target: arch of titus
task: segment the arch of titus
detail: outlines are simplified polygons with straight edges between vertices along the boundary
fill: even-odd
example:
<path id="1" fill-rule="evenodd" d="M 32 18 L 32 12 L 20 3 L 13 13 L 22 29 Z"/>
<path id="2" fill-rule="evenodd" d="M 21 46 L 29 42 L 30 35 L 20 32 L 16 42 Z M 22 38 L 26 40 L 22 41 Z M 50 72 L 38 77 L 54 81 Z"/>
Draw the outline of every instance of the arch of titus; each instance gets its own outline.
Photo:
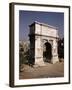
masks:
<path id="1" fill-rule="evenodd" d="M 34 64 L 41 65 L 45 65 L 45 61 L 53 63 L 57 63 L 55 62 L 59 61 L 58 58 L 57 42 L 59 37 L 58 34 L 58 30 L 56 29 L 57 28 L 50 25 L 42 23 L 35 21 L 35 22 L 30 25 L 29 24 L 30 31 L 29 35 L 30 43 L 30 60 L 28 60 Z"/>

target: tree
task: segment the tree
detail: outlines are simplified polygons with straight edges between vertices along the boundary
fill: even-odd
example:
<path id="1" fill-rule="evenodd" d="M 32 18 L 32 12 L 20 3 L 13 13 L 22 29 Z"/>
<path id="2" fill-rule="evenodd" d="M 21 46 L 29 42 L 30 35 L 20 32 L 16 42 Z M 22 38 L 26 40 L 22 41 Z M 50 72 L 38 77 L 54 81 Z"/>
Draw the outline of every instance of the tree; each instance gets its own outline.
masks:
<path id="1" fill-rule="evenodd" d="M 64 58 L 64 38 L 60 39 L 59 38 L 58 45 L 58 57 L 60 58 Z"/>
<path id="2" fill-rule="evenodd" d="M 29 43 L 27 42 L 20 42 L 19 45 L 19 57 L 20 65 L 28 63 L 29 55 Z"/>

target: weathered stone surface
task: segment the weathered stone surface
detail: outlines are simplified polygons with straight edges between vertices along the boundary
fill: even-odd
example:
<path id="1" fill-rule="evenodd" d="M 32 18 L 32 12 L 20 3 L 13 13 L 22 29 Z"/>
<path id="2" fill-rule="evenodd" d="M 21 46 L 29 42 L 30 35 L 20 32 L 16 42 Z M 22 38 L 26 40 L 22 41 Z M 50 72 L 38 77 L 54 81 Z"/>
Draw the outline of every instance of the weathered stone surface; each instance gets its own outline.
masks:
<path id="1" fill-rule="evenodd" d="M 45 65 L 44 60 L 44 58 L 48 59 L 52 59 L 50 61 L 51 63 L 55 63 L 59 61 L 58 59 L 58 55 L 57 50 L 58 52 L 57 47 L 57 41 L 59 37 L 58 35 L 58 31 L 57 28 L 50 25 L 49 25 L 42 23 L 35 21 L 37 22 L 32 23 L 30 26 L 30 32 L 29 37 L 30 35 L 30 54 L 31 58 L 32 58 L 33 58 L 35 64 L 41 65 L 39 66 Z M 46 49 L 46 51 L 44 51 L 44 50 L 44 45 Z M 49 47 L 50 45 L 50 49 Z M 48 52 L 48 56 L 47 54 Z M 33 59 L 31 59 L 29 59 L 31 60 Z"/>

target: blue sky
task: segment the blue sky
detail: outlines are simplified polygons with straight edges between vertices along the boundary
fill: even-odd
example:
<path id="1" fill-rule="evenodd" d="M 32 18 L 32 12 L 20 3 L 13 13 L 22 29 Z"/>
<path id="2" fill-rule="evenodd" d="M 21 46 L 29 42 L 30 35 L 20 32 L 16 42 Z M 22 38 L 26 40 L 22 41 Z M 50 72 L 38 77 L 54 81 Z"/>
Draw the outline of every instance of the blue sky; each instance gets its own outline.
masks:
<path id="1" fill-rule="evenodd" d="M 59 36 L 62 38 L 63 36 L 64 38 L 64 13 L 60 13 L 56 12 L 58 13 L 54 12 L 42 12 L 38 11 L 40 12 L 36 11 L 21 11 L 20 9 L 19 14 L 19 40 L 25 40 L 23 41 L 28 40 L 29 40 L 28 33 L 29 35 L 29 25 L 33 23 L 34 21 L 38 21 L 39 22 L 48 24 L 53 26 L 58 27 Z"/>

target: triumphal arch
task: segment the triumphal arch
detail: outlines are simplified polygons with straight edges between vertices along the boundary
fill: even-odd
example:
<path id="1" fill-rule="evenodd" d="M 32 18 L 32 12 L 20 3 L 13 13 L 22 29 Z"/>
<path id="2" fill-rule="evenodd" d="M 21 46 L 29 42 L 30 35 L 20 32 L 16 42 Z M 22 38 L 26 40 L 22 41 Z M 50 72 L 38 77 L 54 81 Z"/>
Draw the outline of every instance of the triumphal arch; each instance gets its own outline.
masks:
<path id="1" fill-rule="evenodd" d="M 58 58 L 58 47 L 57 43 L 59 36 L 58 35 L 58 31 L 56 27 L 46 24 L 35 21 L 35 22 L 30 25 L 29 26 L 30 31 L 29 35 L 30 45 L 30 57 L 29 62 L 34 63 L 32 64 L 44 65 L 45 63 L 46 62 L 55 63 L 59 61 Z"/>

